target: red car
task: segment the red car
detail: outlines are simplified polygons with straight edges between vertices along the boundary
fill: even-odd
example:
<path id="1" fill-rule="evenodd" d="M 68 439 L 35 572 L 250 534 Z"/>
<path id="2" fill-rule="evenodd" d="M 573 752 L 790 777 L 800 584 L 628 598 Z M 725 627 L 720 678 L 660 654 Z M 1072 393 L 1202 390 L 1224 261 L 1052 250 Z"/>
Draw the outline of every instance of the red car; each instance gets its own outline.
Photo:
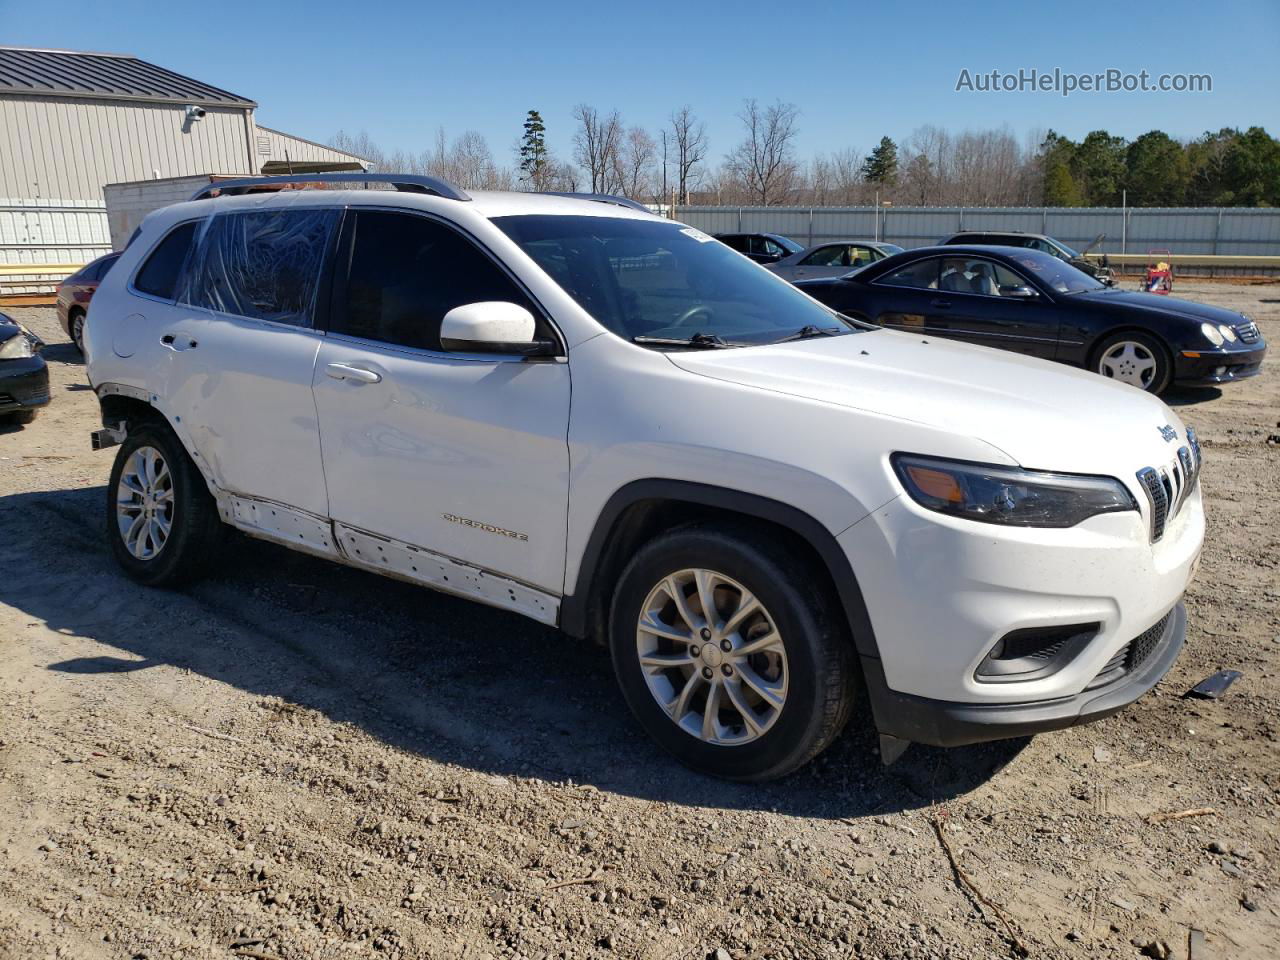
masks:
<path id="1" fill-rule="evenodd" d="M 100 281 L 119 257 L 120 253 L 112 253 L 96 259 L 62 282 L 56 288 L 58 318 L 63 329 L 83 354 L 83 329 L 88 307 Z"/>

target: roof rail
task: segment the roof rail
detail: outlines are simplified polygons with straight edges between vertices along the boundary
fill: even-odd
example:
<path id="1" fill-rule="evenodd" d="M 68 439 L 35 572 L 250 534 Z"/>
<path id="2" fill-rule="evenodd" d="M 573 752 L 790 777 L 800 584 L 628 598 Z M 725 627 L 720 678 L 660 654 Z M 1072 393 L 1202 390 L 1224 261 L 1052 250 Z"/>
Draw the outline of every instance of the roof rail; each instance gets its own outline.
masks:
<path id="1" fill-rule="evenodd" d="M 613 204 L 637 210 L 646 213 L 653 213 L 650 209 L 641 203 L 629 198 L 613 195 L 600 193 L 545 191 L 543 195 L 555 196 Z"/>
<path id="2" fill-rule="evenodd" d="M 198 190 L 190 199 L 194 201 L 212 196 L 216 193 L 220 195 L 240 195 L 264 187 L 268 188 L 286 184 L 335 183 L 363 184 L 375 183 L 390 184 L 398 191 L 431 194 L 447 199 L 470 202 L 471 197 L 464 191 L 445 180 L 428 176 L 404 174 L 376 173 L 313 173 L 290 175 L 252 177 L 214 181 Z"/>

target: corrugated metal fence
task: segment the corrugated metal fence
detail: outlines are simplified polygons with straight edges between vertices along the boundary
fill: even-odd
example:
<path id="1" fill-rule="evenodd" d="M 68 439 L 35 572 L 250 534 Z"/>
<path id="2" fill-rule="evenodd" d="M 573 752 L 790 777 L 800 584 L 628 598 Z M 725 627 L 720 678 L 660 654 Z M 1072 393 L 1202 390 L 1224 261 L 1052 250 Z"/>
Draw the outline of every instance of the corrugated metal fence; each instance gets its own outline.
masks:
<path id="1" fill-rule="evenodd" d="M 0 198 L 0 264 L 58 264 L 81 265 L 111 251 L 105 207 L 100 204 L 56 201 L 10 199 Z M 52 288 L 49 277 L 40 275 L 5 276 L 4 292 L 10 294 L 43 293 Z"/>
<path id="2" fill-rule="evenodd" d="M 1094 251 L 1110 253 L 1144 253 L 1153 248 L 1166 248 L 1177 254 L 1280 256 L 1280 209 L 1230 208 L 1032 208 L 882 207 L 878 215 L 875 207 L 775 207 L 685 206 L 676 209 L 674 218 L 711 233 L 734 232 L 767 232 L 783 234 L 806 246 L 835 239 L 877 238 L 909 248 L 931 244 L 961 230 L 1011 230 L 1046 234 L 1076 249 L 1084 249 L 1101 233 L 1107 236 Z"/>

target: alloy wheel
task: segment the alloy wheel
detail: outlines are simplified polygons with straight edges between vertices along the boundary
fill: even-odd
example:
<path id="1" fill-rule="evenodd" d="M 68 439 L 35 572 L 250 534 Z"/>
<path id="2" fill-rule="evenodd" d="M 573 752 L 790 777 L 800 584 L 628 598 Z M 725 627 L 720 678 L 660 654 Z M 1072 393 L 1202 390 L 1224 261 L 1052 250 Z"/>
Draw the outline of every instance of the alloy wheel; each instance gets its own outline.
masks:
<path id="1" fill-rule="evenodd" d="M 786 702 L 789 676 L 784 642 L 775 622 L 760 600 L 741 584 L 720 573 L 704 569 L 686 569 L 668 575 L 653 587 L 642 607 L 636 630 L 636 645 L 640 666 L 650 693 L 674 723 L 690 735 L 710 744 L 737 746 L 759 739 L 775 724 Z"/>
<path id="2" fill-rule="evenodd" d="M 1158 363 L 1156 358 L 1148 347 L 1139 342 L 1126 340 L 1116 343 L 1104 352 L 1099 359 L 1098 372 L 1103 375 L 1145 390 L 1149 388 L 1157 372 Z"/>
<path id="3" fill-rule="evenodd" d="M 118 530 L 128 551 L 137 559 L 148 560 L 155 558 L 165 546 L 171 533 L 175 505 L 172 478 L 168 465 L 160 451 L 151 446 L 141 446 L 131 453 L 120 475 L 116 493 L 116 515 Z"/>
<path id="4" fill-rule="evenodd" d="M 79 351 L 83 354 L 84 350 L 84 337 L 85 315 L 78 312 L 72 320 L 72 329 L 71 333 L 73 342 Z"/>

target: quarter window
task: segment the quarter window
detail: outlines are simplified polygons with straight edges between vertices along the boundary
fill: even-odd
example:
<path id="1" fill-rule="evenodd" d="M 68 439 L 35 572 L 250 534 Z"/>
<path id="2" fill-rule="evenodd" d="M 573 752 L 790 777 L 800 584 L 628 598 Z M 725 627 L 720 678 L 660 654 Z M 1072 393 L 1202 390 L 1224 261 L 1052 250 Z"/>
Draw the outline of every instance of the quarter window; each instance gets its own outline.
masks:
<path id="1" fill-rule="evenodd" d="M 449 227 L 425 217 L 381 211 L 359 211 L 353 217 L 350 266 L 345 285 L 337 294 L 338 301 L 329 322 L 333 332 L 421 349 L 440 350 L 440 329 L 443 316 L 454 307 L 481 301 L 504 301 L 519 304 L 537 315 L 537 311 L 513 281 L 473 243 Z"/>
<path id="2" fill-rule="evenodd" d="M 337 210 L 273 210 L 215 215 L 199 246 L 198 265 L 183 301 L 218 312 L 303 327 L 311 326 L 321 268 L 337 216 Z"/>
<path id="3" fill-rule="evenodd" d="M 163 239 L 149 256 L 135 278 L 134 288 L 143 293 L 168 300 L 174 299 L 183 267 L 191 251 L 200 221 L 190 221 L 175 228 Z"/>

